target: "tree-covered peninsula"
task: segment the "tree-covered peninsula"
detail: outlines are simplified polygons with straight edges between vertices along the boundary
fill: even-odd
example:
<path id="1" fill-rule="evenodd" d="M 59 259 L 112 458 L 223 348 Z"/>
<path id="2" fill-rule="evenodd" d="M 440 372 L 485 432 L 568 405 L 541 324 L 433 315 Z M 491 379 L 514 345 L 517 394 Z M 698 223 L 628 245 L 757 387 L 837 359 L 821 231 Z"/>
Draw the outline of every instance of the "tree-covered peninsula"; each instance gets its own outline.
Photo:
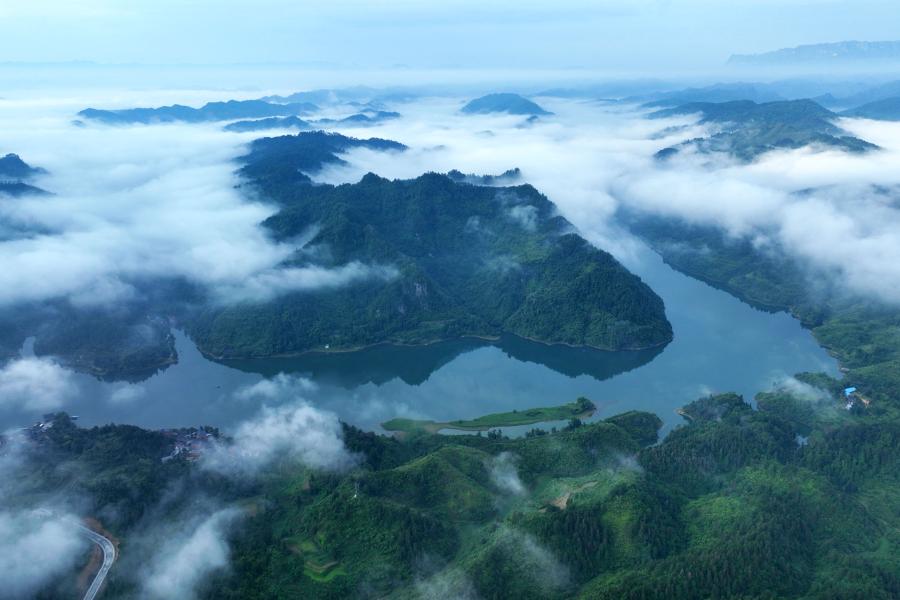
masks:
<path id="1" fill-rule="evenodd" d="M 304 240 L 285 268 L 321 272 L 323 285 L 284 294 L 263 302 L 243 302 L 211 307 L 191 323 L 190 333 L 203 351 L 215 357 L 258 357 L 314 351 L 350 350 L 378 343 L 421 344 L 465 336 L 493 338 L 506 333 L 542 342 L 614 350 L 647 348 L 664 344 L 673 337 L 660 297 L 607 253 L 583 240 L 549 200 L 529 185 L 493 188 L 458 182 L 445 175 L 430 173 L 414 179 L 392 181 L 370 174 L 354 185 L 312 185 L 307 174 L 319 164 L 339 161 L 334 153 L 354 145 L 393 149 L 386 140 L 358 141 L 318 132 L 255 141 L 241 169 L 249 188 L 281 209 L 264 223 L 278 241 Z"/>

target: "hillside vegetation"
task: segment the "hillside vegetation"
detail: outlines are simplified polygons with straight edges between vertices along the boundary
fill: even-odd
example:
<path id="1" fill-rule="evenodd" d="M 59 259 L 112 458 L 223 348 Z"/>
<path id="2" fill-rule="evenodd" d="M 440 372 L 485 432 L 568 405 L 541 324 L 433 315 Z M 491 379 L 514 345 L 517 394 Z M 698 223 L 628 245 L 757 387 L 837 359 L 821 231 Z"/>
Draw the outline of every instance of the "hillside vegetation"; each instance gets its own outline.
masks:
<path id="1" fill-rule="evenodd" d="M 750 161 L 767 152 L 774 150 L 794 149 L 810 145 L 828 147 L 856 153 L 874 150 L 877 146 L 848 134 L 832 123 L 840 116 L 811 100 L 775 101 L 760 104 L 747 100 L 720 103 L 698 102 L 660 110 L 650 114 L 651 118 L 662 118 L 697 114 L 701 116 L 700 123 L 712 126 L 713 132 L 710 136 L 688 141 L 680 145 L 664 149 L 657 154 L 657 158 L 666 159 L 685 149 L 692 149 L 700 153 L 723 152 L 728 153 L 741 160 Z"/>
<path id="2" fill-rule="evenodd" d="M 523 438 L 509 439 L 499 434 L 442 436 L 422 433 L 399 440 L 343 426 L 344 444 L 360 457 L 357 467 L 345 472 L 319 472 L 290 461 L 281 461 L 239 483 L 213 476 L 182 458 L 160 461 L 172 448 L 167 436 L 130 427 L 77 428 L 60 416 L 27 458 L 41 464 L 18 487 L 17 504 L 37 503 L 63 485 L 89 495 L 92 514 L 107 515 L 105 526 L 122 540 L 122 565 L 147 549 L 127 543 L 148 514 L 176 514 L 202 496 L 242 507 L 242 522 L 229 537 L 230 569 L 216 571 L 199 591 L 200 598 L 426 598 L 477 594 L 480 598 L 895 598 L 899 592 L 897 511 L 900 427 L 883 413 L 843 410 L 839 382 L 822 375 L 802 374 L 797 377 L 808 388 L 779 387 L 757 397 L 758 411 L 734 393 L 705 397 L 682 408 L 686 423 L 655 444 L 661 421 L 655 415 L 634 411 L 587 425 L 575 420 L 561 431 L 533 430 Z M 132 597 L 139 580 L 129 569 L 113 569 L 108 596 Z"/>
<path id="3" fill-rule="evenodd" d="M 309 185 L 308 173 L 324 163 L 341 161 L 337 153 L 352 146 L 402 150 L 401 145 L 383 140 L 354 140 L 337 135 L 318 132 L 255 141 L 241 171 L 254 191 L 282 208 L 264 223 L 277 241 L 310 238 L 286 267 L 334 269 L 353 268 L 370 274 L 343 285 L 289 293 L 269 301 L 210 308 L 192 322 L 189 332 L 204 352 L 217 357 L 251 357 L 357 348 L 377 343 L 418 344 L 465 336 L 494 337 L 507 333 L 538 341 L 613 350 L 648 348 L 669 342 L 672 334 L 661 299 L 612 257 L 575 234 L 571 225 L 556 213 L 553 203 L 530 186 L 493 188 L 457 182 L 447 176 L 431 173 L 409 181 L 390 181 L 370 174 L 354 185 Z"/>

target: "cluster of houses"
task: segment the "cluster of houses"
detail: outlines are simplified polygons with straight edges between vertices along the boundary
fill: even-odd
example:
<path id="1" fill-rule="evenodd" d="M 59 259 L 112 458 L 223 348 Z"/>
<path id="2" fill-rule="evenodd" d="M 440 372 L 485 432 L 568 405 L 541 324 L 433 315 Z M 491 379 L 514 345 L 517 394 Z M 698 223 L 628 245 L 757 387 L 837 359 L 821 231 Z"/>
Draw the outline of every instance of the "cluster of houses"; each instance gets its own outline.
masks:
<path id="1" fill-rule="evenodd" d="M 162 458 L 162 463 L 179 457 L 183 457 L 189 461 L 195 461 L 199 459 L 211 443 L 215 436 L 204 428 L 192 429 L 167 429 L 161 430 L 162 434 L 172 439 L 174 444 L 172 453 Z"/>
<path id="2" fill-rule="evenodd" d="M 844 398 L 846 403 L 845 407 L 848 411 L 853 409 L 857 402 L 859 402 L 868 409 L 871 400 L 859 394 L 856 387 L 849 387 L 844 389 Z"/>

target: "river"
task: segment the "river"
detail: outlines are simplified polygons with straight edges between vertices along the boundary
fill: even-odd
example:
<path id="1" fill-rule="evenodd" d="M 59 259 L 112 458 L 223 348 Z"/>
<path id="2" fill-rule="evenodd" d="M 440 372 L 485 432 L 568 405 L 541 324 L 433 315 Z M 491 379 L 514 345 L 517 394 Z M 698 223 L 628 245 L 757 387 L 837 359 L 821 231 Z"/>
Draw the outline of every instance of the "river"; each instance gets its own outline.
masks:
<path id="1" fill-rule="evenodd" d="M 837 364 L 794 319 L 786 314 L 760 311 L 719 290 L 674 271 L 647 249 L 636 263 L 628 265 L 664 298 L 675 340 L 663 348 L 648 351 L 615 353 L 543 345 L 509 337 L 492 344 L 474 340 L 459 340 L 415 348 L 382 346 L 354 353 L 220 363 L 206 360 L 183 333 L 176 333 L 179 363 L 138 384 L 103 382 L 85 375 L 75 375 L 77 390 L 62 409 L 79 416 L 83 425 L 117 422 L 155 428 L 211 424 L 226 430 L 257 413 L 263 403 L 271 405 L 303 399 L 361 428 L 379 430 L 379 423 L 396 416 L 447 420 L 471 418 L 488 413 L 560 404 L 585 396 L 599 406 L 595 419 L 634 409 L 652 411 L 663 419 L 666 431 L 681 421 L 674 409 L 709 392 L 735 391 L 749 398 L 781 378 L 804 370 L 838 373 Z M 3 427 L 27 424 L 40 416 L 6 413 L 0 414 Z"/>

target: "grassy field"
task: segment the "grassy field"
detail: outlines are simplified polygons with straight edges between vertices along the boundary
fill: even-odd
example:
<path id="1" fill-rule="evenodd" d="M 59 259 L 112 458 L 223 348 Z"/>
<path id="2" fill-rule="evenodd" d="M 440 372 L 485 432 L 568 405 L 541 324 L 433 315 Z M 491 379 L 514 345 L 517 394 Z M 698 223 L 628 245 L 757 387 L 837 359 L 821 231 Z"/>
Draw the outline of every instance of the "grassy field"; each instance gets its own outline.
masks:
<path id="1" fill-rule="evenodd" d="M 382 423 L 382 427 L 387 431 L 408 433 L 421 432 L 436 433 L 445 429 L 452 429 L 464 431 L 485 431 L 496 428 L 527 425 L 553 421 L 560 421 L 576 418 L 585 418 L 591 415 L 596 409 L 595 405 L 585 398 L 580 398 L 574 402 L 554 407 L 542 407 L 510 412 L 491 414 L 469 420 L 457 420 L 449 422 L 438 422 L 430 420 L 418 420 L 398 418 Z"/>

